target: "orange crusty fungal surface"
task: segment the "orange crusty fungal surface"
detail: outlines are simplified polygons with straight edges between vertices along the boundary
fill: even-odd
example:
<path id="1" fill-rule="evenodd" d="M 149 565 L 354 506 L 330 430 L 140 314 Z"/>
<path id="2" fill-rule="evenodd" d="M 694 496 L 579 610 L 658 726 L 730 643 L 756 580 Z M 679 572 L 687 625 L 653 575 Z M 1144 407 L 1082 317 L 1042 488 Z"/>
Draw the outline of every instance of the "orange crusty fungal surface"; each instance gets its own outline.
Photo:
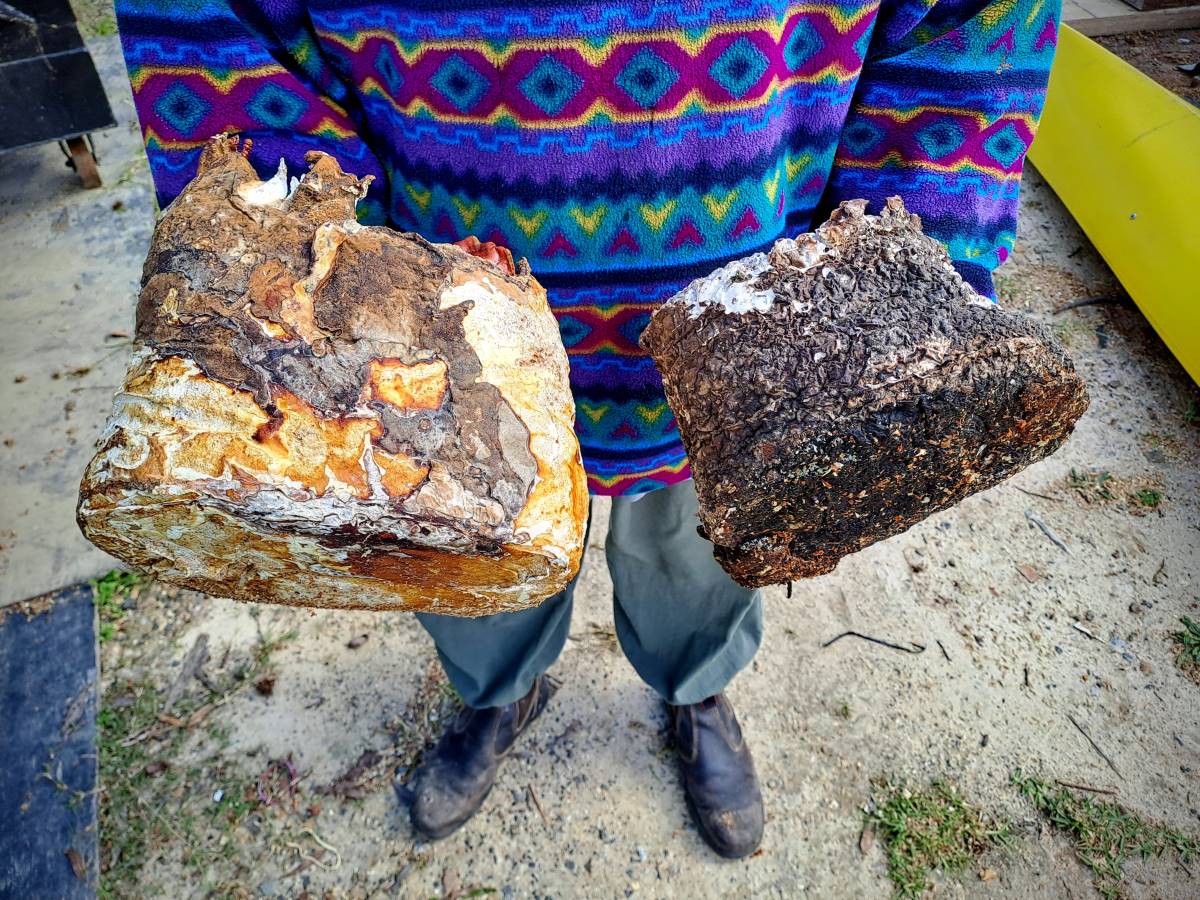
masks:
<path id="1" fill-rule="evenodd" d="M 561 590 L 576 573 L 582 552 L 587 499 L 562 344 L 542 286 L 504 250 L 489 244 L 436 245 L 412 234 L 358 225 L 353 211 L 368 182 L 342 171 L 332 156 L 311 152 L 308 173 L 290 180 L 283 164 L 275 178 L 261 181 L 239 151 L 237 139 L 221 136 L 207 145 L 195 178 L 159 221 L 144 267 L 133 359 L 80 490 L 78 521 L 86 537 L 107 552 L 164 580 L 236 599 L 308 606 L 419 610 L 470 616 L 526 608 Z"/>

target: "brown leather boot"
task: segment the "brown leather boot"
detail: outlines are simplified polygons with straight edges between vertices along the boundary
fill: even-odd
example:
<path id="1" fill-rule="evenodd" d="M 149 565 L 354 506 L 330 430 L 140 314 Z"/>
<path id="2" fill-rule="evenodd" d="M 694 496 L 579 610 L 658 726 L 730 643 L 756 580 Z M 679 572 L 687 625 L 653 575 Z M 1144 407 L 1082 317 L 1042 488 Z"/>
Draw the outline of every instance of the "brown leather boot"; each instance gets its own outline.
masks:
<path id="1" fill-rule="evenodd" d="M 413 826 L 430 839 L 439 839 L 453 833 L 478 811 L 493 786 L 500 763 L 509 752 L 518 737 L 543 710 L 552 692 L 550 682 L 543 675 L 538 677 L 528 694 L 520 700 L 505 706 L 476 709 L 465 706 L 433 749 L 425 755 L 416 774 L 411 819 Z"/>
<path id="2" fill-rule="evenodd" d="M 697 703 L 679 706 L 668 705 L 671 725 L 682 769 L 686 797 L 701 834 L 710 847 L 723 857 L 735 859 L 751 855 L 761 844 L 764 821 L 763 802 L 752 758 L 731 705 L 722 693 Z"/>

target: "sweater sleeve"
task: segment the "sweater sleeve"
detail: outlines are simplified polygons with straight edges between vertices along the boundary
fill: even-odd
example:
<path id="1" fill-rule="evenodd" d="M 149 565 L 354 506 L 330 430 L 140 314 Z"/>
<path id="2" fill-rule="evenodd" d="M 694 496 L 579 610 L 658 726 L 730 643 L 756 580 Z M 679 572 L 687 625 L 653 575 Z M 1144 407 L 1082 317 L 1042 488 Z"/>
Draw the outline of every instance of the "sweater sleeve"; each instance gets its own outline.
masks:
<path id="1" fill-rule="evenodd" d="M 235 132 L 254 141 L 249 159 L 262 178 L 273 174 L 282 158 L 294 175 L 305 171 L 304 153 L 316 149 L 335 155 L 346 171 L 377 177 L 366 199 L 358 206 L 360 220 L 381 224 L 385 219 L 387 181 L 381 161 L 365 142 L 355 96 L 322 57 L 301 2 L 282 0 L 268 4 L 239 0 L 182 0 L 176 4 L 152 0 L 117 0 L 116 8 L 122 47 L 160 207 L 172 201 L 193 176 L 201 150 L 208 138 L 222 132 Z"/>
<path id="2" fill-rule="evenodd" d="M 920 214 L 927 232 L 945 244 L 958 272 L 984 296 L 995 298 L 991 272 L 1006 259 L 1014 242 L 1019 185 L 1024 158 L 1037 126 L 1056 43 L 1061 0 L 883 0 L 850 114 L 844 125 L 822 212 L 844 199 L 866 198 L 875 210 L 888 195 L 900 195 L 910 211 Z"/>

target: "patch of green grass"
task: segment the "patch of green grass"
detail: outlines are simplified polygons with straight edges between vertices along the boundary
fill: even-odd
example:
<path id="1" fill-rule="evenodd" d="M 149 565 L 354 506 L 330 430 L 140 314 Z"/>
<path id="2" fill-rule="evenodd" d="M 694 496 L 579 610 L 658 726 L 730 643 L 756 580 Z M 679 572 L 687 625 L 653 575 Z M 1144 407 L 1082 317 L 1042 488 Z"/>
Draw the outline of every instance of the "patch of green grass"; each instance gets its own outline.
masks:
<path id="1" fill-rule="evenodd" d="M 1094 337 L 1094 330 L 1086 321 L 1080 318 L 1071 317 L 1054 323 L 1053 330 L 1055 335 L 1061 343 L 1069 346 L 1086 337 Z"/>
<path id="2" fill-rule="evenodd" d="M 212 840 L 213 832 L 231 833 L 258 804 L 249 785 L 219 765 L 212 772 L 196 767 L 184 770 L 177 763 L 194 728 L 173 726 L 161 718 L 163 694 L 150 680 L 120 682 L 105 693 L 97 719 L 100 785 L 100 897 L 106 900 L 146 893 L 142 870 L 151 855 L 173 845 L 189 867 L 205 870 L 217 861 L 237 855 L 237 842 Z M 272 653 L 296 635 L 293 631 L 274 638 L 261 635 L 247 661 L 210 688 L 186 692 L 171 710 L 171 717 L 185 722 L 206 704 L 222 701 L 269 671 Z M 216 723 L 208 723 L 204 732 L 220 745 L 228 742 L 228 730 Z M 119 579 L 99 579 L 107 599 L 111 599 L 110 587 Z M 220 801 L 211 800 L 217 789 L 222 791 Z"/>
<path id="3" fill-rule="evenodd" d="M 1140 434 L 1139 438 L 1144 445 L 1150 448 L 1160 449 L 1169 445 L 1170 440 L 1160 432 L 1153 431 Z"/>
<path id="4" fill-rule="evenodd" d="M 1002 303 L 1010 300 L 1015 292 L 1021 285 L 1021 280 L 1020 276 L 1008 274 L 998 274 L 993 277 L 993 282 L 996 293 Z"/>
<path id="5" fill-rule="evenodd" d="M 211 824 L 218 825 L 222 822 L 230 826 L 237 826 L 258 804 L 257 800 L 245 785 L 235 780 L 223 780 L 220 787 L 221 799 L 213 804 L 209 814 Z"/>
<path id="6" fill-rule="evenodd" d="M 113 569 L 99 578 L 90 580 L 99 621 L 99 630 L 98 634 L 100 642 L 106 642 L 114 636 L 121 619 L 125 616 L 124 601 L 133 590 L 146 582 L 146 577 L 140 572 Z"/>
<path id="7" fill-rule="evenodd" d="M 1159 490 L 1151 488 L 1135 491 L 1132 498 L 1145 507 L 1151 509 L 1157 508 L 1161 503 L 1164 498 L 1164 494 Z"/>
<path id="8" fill-rule="evenodd" d="M 73 0 L 73 5 L 81 34 L 86 38 L 91 37 L 112 35 L 117 33 L 117 25 L 112 0 Z"/>
<path id="9" fill-rule="evenodd" d="M 1200 625 L 1188 616 L 1182 616 L 1181 621 L 1185 630 L 1172 633 L 1171 637 L 1178 649 L 1176 657 L 1176 665 L 1186 673 L 1194 677 L 1200 673 Z"/>
<path id="10" fill-rule="evenodd" d="M 931 887 L 929 873 L 934 870 L 955 874 L 965 871 L 987 850 L 1008 842 L 1010 834 L 1010 826 L 988 822 L 978 810 L 966 803 L 956 789 L 946 781 L 938 780 L 927 789 L 919 792 L 882 785 L 887 794 L 867 816 L 885 845 L 888 872 L 897 898 L 918 898 Z"/>
<path id="11" fill-rule="evenodd" d="M 1082 471 L 1072 468 L 1067 476 L 1068 486 L 1077 492 L 1086 501 L 1109 501 L 1116 499 L 1107 485 L 1112 480 L 1112 476 L 1109 472 L 1101 470 L 1086 470 Z"/>
<path id="12" fill-rule="evenodd" d="M 1200 423 L 1200 399 L 1193 398 L 1190 402 L 1184 413 L 1184 422 L 1189 425 L 1194 425 Z"/>
<path id="13" fill-rule="evenodd" d="M 1106 898 L 1123 897 L 1123 863 L 1130 858 L 1160 856 L 1169 851 L 1174 852 L 1185 865 L 1200 853 L 1200 837 L 1186 835 L 1178 830 L 1144 820 L 1113 801 L 1094 799 L 1066 788 L 1052 785 L 1016 770 L 1012 776 L 1012 783 L 1053 825 L 1073 838 L 1077 855 L 1082 863 L 1092 871 L 1095 888 Z"/>
<path id="14" fill-rule="evenodd" d="M 292 629 L 281 635 L 273 637 L 261 636 L 254 652 L 254 660 L 257 667 L 265 667 L 269 662 L 272 655 L 284 645 L 298 637 L 298 630 Z"/>
<path id="15" fill-rule="evenodd" d="M 838 717 L 849 720 L 851 716 L 851 709 L 848 703 L 843 703 L 835 709 L 835 713 Z"/>
<path id="16" fill-rule="evenodd" d="M 165 743 L 157 743 L 159 753 L 151 754 L 145 736 L 157 725 L 161 696 L 148 682 L 124 685 L 118 697 L 106 698 L 97 716 L 100 786 L 99 820 L 102 873 L 99 894 L 102 898 L 122 897 L 139 883 L 138 875 L 148 856 L 150 847 L 168 831 L 169 824 L 144 797 L 154 778 L 166 779 L 172 784 L 178 781 L 178 774 L 170 767 L 157 774 L 148 767 L 158 758 L 168 761 L 175 756 L 184 737 L 183 730 L 173 729 L 167 732 Z M 162 787 L 155 785 L 154 792 L 159 793 Z"/>

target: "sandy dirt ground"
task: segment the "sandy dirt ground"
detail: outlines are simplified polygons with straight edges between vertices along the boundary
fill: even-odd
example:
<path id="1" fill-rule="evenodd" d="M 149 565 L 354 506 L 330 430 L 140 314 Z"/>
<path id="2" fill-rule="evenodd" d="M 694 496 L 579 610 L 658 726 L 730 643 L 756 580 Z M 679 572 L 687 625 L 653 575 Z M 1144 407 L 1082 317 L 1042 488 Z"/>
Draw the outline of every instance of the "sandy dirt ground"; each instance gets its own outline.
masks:
<path id="1" fill-rule="evenodd" d="M 101 647 L 106 748 L 137 769 L 121 805 L 109 794 L 105 864 L 112 896 L 557 897 L 875 897 L 890 893 L 882 845 L 859 839 L 879 778 L 919 786 L 944 777 L 993 818 L 1013 824 L 1015 841 L 954 880 L 935 876 L 940 896 L 1091 898 L 1096 893 L 1069 846 L 1009 785 L 1013 769 L 1108 790 L 1130 809 L 1193 834 L 1200 832 L 1200 688 L 1176 668 L 1170 636 L 1182 615 L 1200 615 L 1200 429 L 1194 422 L 1198 392 L 1134 308 L 1106 302 L 1054 314 L 1064 302 L 1120 295 L 1110 274 L 1045 183 L 1029 173 L 1019 245 L 999 282 L 1004 302 L 1048 322 L 1067 343 L 1092 391 L 1092 406 L 1063 450 L 1012 480 L 848 560 L 829 576 L 769 592 L 765 645 L 729 690 L 755 754 L 766 797 L 767 831 L 761 854 L 740 863 L 721 862 L 707 851 L 689 821 L 664 733 L 665 715 L 616 649 L 602 542 L 608 508 L 598 502 L 570 640 L 552 673 L 562 684 L 548 710 L 518 747 L 477 819 L 447 841 L 427 845 L 411 833 L 403 803 L 410 770 L 455 707 L 428 642 L 412 617 L 255 607 L 156 587 L 141 589 L 107 617 L 112 634 Z M 4 300 L 32 325 L 82 313 L 93 290 L 107 298 L 86 326 L 92 356 L 106 346 L 103 335 L 129 329 L 133 286 L 151 224 L 144 173 L 109 179 L 130 196 L 108 196 L 103 239 L 76 236 L 93 221 L 35 215 L 10 196 L 20 178 L 4 161 L 1 216 L 20 253 L 6 246 Z M 119 352 L 85 386 L 89 419 L 74 422 L 76 446 L 35 470 L 5 471 L 59 497 L 59 506 L 29 513 L 47 533 L 75 529 L 56 478 L 73 484 L 104 407 L 100 387 L 121 368 Z M 61 383 L 47 368 L 44 383 L 5 396 L 6 436 L 63 426 Z M 1129 867 L 1125 886 L 1133 897 L 1200 896 L 1200 866 L 1164 860 Z M 174 711 L 127 735 L 117 727 L 150 698 L 152 713 L 179 680 Z M 910 654 L 848 637 L 822 650 L 822 643 L 848 629 L 925 649 Z M 202 681 L 178 673 L 200 634 L 209 648 Z M 38 351 L 5 323 L 3 353 Z M 25 296 L 44 281 L 49 306 L 40 310 Z M 60 248 L 36 268 L 26 262 L 47 245 Z M 59 164 L 44 155 L 22 157 L 29 166 Z M 63 342 L 77 326 L 54 324 Z"/>
<path id="2" fill-rule="evenodd" d="M 1149 32 L 1135 32 L 1096 38 L 1097 42 L 1174 93 L 1193 104 L 1200 105 L 1200 76 L 1188 75 L 1177 68 L 1181 65 L 1190 65 L 1200 62 L 1200 29 L 1181 29 L 1171 31 Z"/>
<path id="3" fill-rule="evenodd" d="M 89 44 L 119 126 L 93 135 L 104 187 L 85 192 L 54 143 L 0 155 L 0 384 L 0 580 L 0 606 L 101 573 L 115 562 L 84 540 L 72 523 L 79 481 L 126 368 L 137 288 L 154 221 L 152 188 L 117 38 L 112 35 Z"/>
<path id="4" fill-rule="evenodd" d="M 1020 245 L 999 283 L 1005 302 L 1049 323 L 1068 344 L 1092 391 L 1092 405 L 1072 440 L 1052 458 L 910 531 L 848 559 L 831 575 L 797 585 L 792 600 L 771 589 L 764 648 L 729 691 L 756 753 L 769 819 L 762 854 L 741 863 L 719 862 L 705 849 L 688 819 L 664 733 L 664 713 L 615 648 L 602 543 L 607 509 L 599 502 L 569 645 L 552 673 L 562 683 L 554 702 L 511 758 L 479 817 L 451 839 L 429 846 L 411 834 L 404 809 L 405 786 L 421 750 L 453 708 L 427 640 L 410 616 L 262 608 L 151 588 L 134 597 L 103 650 L 106 704 L 129 704 L 139 691 L 168 688 L 197 636 L 207 635 L 210 678 L 218 680 L 263 641 L 295 633 L 269 657 L 269 693 L 248 685 L 172 737 L 168 725 L 148 738 L 149 758 L 167 764 L 176 777 L 143 780 L 139 804 L 168 818 L 197 816 L 202 826 L 168 833 L 138 872 L 139 891 L 177 896 L 455 896 L 488 889 L 503 897 L 742 896 L 884 897 L 890 890 L 879 844 L 862 850 L 859 833 L 878 778 L 920 786 L 945 777 L 992 817 L 1014 824 L 1017 841 L 984 861 L 999 877 L 983 882 L 974 871 L 940 886 L 951 897 L 1089 897 L 1095 892 L 1066 840 L 1055 835 L 1009 784 L 1013 769 L 1107 790 L 1136 812 L 1192 833 L 1200 832 L 1200 689 L 1176 668 L 1170 634 L 1200 608 L 1200 430 L 1193 421 L 1198 392 L 1134 309 L 1107 301 L 1055 314 L 1055 307 L 1083 298 L 1118 298 L 1120 290 L 1050 190 L 1034 172 L 1027 179 Z M 1130 868 L 1126 886 L 1133 897 L 1195 897 L 1200 873 L 1166 860 Z M 851 638 L 822 650 L 822 643 L 848 629 L 925 649 L 908 654 Z M 228 810 L 229 796 L 242 797 L 244 809 Z"/>

